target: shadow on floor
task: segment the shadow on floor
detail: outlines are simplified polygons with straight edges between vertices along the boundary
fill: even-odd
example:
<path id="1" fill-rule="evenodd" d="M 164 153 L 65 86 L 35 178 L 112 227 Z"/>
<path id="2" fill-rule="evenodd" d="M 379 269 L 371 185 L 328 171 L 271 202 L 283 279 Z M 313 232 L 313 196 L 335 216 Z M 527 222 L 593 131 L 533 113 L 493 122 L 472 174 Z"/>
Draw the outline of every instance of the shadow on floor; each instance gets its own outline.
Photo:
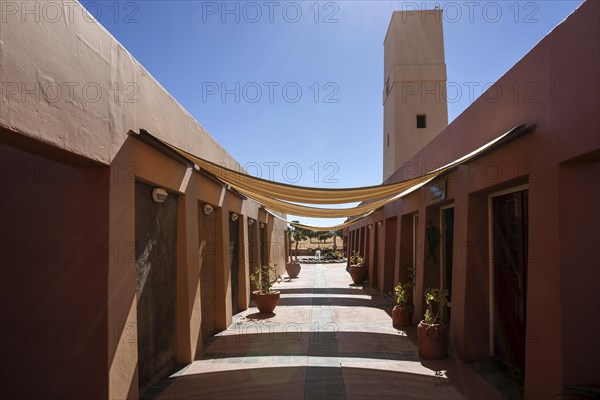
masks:
<path id="1" fill-rule="evenodd" d="M 277 289 L 283 294 L 320 294 L 327 295 L 325 294 L 341 295 L 345 294 L 352 295 L 370 295 L 370 293 L 366 293 L 365 291 L 361 290 L 362 286 L 356 286 L 356 289 L 332 288 L 301 288 L 281 289 Z"/>
<path id="2" fill-rule="evenodd" d="M 214 337 L 208 344 L 204 351 L 197 360 L 252 357 L 285 356 L 304 356 L 347 357 L 380 360 L 404 360 L 417 361 L 416 350 L 411 340 L 400 334 L 389 334 L 366 332 L 341 332 L 335 330 L 335 324 L 330 325 L 319 331 L 301 332 L 298 324 L 279 325 L 281 332 L 273 332 L 273 326 L 262 326 L 258 323 L 250 323 L 231 334 Z M 230 362 L 241 362 L 241 360 L 233 360 Z"/>
<path id="3" fill-rule="evenodd" d="M 278 306 L 336 306 L 355 307 L 374 308 L 391 307 L 391 303 L 384 299 L 379 299 L 334 297 L 281 297 L 278 303 Z"/>
<path id="4" fill-rule="evenodd" d="M 470 376 L 447 367 L 445 375 L 436 374 L 434 370 L 429 374 L 400 371 L 349 367 L 277 366 L 219 371 L 200 371 L 169 379 L 159 388 L 146 392 L 140 398 L 144 400 L 157 399 L 236 399 L 364 399 L 368 398 L 385 399 L 430 399 L 434 398 L 447 399 L 465 398 L 470 399 L 498 399 L 499 395 L 484 385 L 468 382 Z"/>
<path id="5" fill-rule="evenodd" d="M 488 357 L 468 362 L 466 364 L 488 383 L 493 386 L 505 396 L 509 399 L 514 400 L 520 400 L 524 398 L 524 375 L 519 371 L 515 369 L 496 357 Z"/>

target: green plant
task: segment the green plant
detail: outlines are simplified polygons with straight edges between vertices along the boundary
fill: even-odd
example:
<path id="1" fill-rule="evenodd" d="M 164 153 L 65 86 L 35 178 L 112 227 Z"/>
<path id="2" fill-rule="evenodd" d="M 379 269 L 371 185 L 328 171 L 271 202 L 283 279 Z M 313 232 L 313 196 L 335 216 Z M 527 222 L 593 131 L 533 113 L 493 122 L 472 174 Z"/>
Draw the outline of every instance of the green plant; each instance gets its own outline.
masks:
<path id="1" fill-rule="evenodd" d="M 400 281 L 394 288 L 395 295 L 396 297 L 396 301 L 399 306 L 407 306 L 409 303 L 410 298 L 409 295 L 408 289 L 413 287 L 412 281 L 408 281 L 403 284 Z"/>
<path id="2" fill-rule="evenodd" d="M 424 317 L 425 323 L 430 325 L 434 324 L 441 323 L 441 317 L 442 311 L 445 306 L 450 307 L 451 303 L 448 301 L 448 297 L 449 293 L 447 289 L 433 289 L 429 287 L 425 292 L 425 299 L 427 307 Z M 433 305 L 434 303 L 438 303 L 437 311 L 434 314 Z"/>
<path id="3" fill-rule="evenodd" d="M 323 258 L 331 260 L 342 260 L 344 257 L 343 253 L 339 252 L 335 252 L 331 251 L 333 252 L 329 252 L 324 255 Z"/>
<path id="4" fill-rule="evenodd" d="M 288 229 L 289 235 L 290 233 L 291 238 L 295 243 L 295 262 L 298 262 L 298 247 L 300 242 L 308 238 L 311 231 L 292 225 L 290 225 Z M 299 223 L 298 219 L 293 221 L 293 223 Z"/>
<path id="5" fill-rule="evenodd" d="M 359 252 L 354 251 L 350 257 L 349 259 L 350 265 L 359 265 L 363 263 L 363 257 L 361 256 Z"/>
<path id="6" fill-rule="evenodd" d="M 260 295 L 261 294 L 268 294 L 272 293 L 272 286 L 276 283 L 281 281 L 282 277 L 277 274 L 276 265 L 269 265 L 257 266 L 253 273 L 250 276 L 250 280 L 256 287 Z"/>

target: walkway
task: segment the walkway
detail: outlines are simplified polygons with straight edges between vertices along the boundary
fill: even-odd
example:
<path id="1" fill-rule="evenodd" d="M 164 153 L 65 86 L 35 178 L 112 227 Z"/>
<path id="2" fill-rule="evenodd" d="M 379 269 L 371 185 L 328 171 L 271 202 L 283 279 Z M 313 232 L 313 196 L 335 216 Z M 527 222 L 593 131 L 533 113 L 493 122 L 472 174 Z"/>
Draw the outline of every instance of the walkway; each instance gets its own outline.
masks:
<path id="1" fill-rule="evenodd" d="M 394 329 L 391 325 L 391 302 L 366 289 L 352 285 L 344 264 L 303 265 L 299 278 L 278 284 L 276 288 L 283 294 L 274 315 L 266 316 L 259 314 L 254 307 L 244 311 L 230 328 L 212 339 L 199 359 L 159 385 L 143 397 L 162 399 L 308 399 L 432 399 L 502 399 L 501 395 L 459 360 L 419 361 L 416 346 L 416 331 L 414 327 L 405 332 Z"/>

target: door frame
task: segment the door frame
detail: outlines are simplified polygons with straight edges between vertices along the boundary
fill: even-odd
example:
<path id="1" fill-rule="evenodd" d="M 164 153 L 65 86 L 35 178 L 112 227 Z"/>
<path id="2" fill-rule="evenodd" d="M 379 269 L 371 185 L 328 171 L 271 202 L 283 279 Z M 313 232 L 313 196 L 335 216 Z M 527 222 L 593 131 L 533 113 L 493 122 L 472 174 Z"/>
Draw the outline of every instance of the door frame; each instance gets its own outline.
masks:
<path id="1" fill-rule="evenodd" d="M 417 295 L 416 290 L 417 290 L 416 285 L 417 266 L 418 254 L 418 240 L 417 236 L 419 219 L 419 214 L 417 211 L 412 217 L 412 240 L 413 244 L 412 251 L 412 255 L 414 279 L 412 291 L 413 291 L 413 302 Z"/>
<path id="2" fill-rule="evenodd" d="M 445 268 L 445 259 L 444 254 L 446 249 L 445 242 L 445 237 L 444 233 L 445 231 L 445 227 L 443 215 L 444 211 L 453 208 L 455 209 L 455 204 L 453 203 L 439 208 L 440 232 L 440 289 L 443 289 L 444 278 Z"/>
<path id="3" fill-rule="evenodd" d="M 495 317 L 494 308 L 495 302 L 494 283 L 494 251 L 493 246 L 494 240 L 493 217 L 493 198 L 504 195 L 529 190 L 529 183 L 517 186 L 488 194 L 488 254 L 489 276 L 488 282 L 489 296 L 489 318 L 490 322 L 488 330 L 489 334 L 489 354 L 493 356 L 495 352 L 495 342 L 494 329 Z"/>

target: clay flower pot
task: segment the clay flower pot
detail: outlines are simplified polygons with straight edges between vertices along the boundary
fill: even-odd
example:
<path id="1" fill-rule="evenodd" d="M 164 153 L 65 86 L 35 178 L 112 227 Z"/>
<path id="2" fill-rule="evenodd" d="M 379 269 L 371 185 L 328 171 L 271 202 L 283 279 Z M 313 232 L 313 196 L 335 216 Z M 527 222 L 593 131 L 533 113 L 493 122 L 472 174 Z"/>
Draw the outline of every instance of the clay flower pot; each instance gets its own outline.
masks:
<path id="1" fill-rule="evenodd" d="M 422 321 L 418 325 L 418 352 L 420 357 L 426 359 L 440 359 L 447 358 L 448 354 L 447 346 L 448 336 L 448 329 L 446 324 L 428 324 Z"/>
<path id="2" fill-rule="evenodd" d="M 301 267 L 299 263 L 289 263 L 287 264 L 286 265 L 286 269 L 287 273 L 290 278 L 297 278 L 301 270 Z"/>
<path id="3" fill-rule="evenodd" d="M 278 291 L 273 292 L 266 294 L 261 294 L 257 291 L 253 291 L 253 297 L 254 301 L 260 313 L 272 313 L 276 307 L 280 298 L 280 292 Z"/>
<path id="4" fill-rule="evenodd" d="M 392 314 L 393 327 L 406 327 L 412 325 L 412 316 L 414 307 L 411 305 L 403 306 L 397 305 L 393 307 Z"/>
<path id="5" fill-rule="evenodd" d="M 355 284 L 361 284 L 367 279 L 368 273 L 368 268 L 365 266 L 358 264 L 360 265 L 351 265 L 349 271 L 349 273 L 352 279 Z"/>

